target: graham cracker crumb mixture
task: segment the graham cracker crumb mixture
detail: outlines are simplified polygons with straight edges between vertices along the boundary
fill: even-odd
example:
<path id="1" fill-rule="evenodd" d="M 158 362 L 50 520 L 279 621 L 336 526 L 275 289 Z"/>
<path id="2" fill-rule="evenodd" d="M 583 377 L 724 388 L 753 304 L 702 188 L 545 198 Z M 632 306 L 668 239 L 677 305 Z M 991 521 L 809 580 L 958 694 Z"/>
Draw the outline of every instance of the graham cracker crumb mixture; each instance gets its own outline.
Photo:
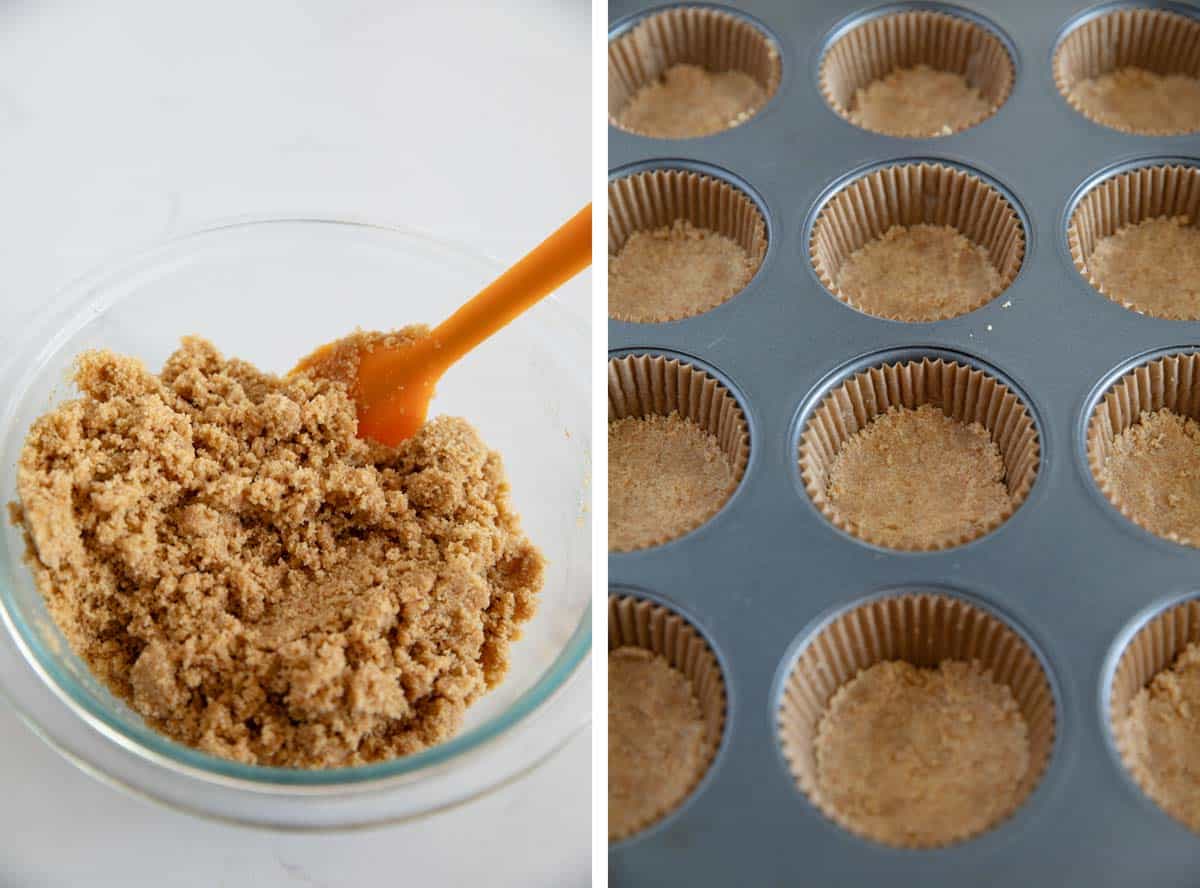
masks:
<path id="1" fill-rule="evenodd" d="M 713 434 L 673 410 L 668 416 L 627 417 L 608 424 L 609 479 L 609 551 L 625 551 L 659 543 L 689 532 L 715 514 L 729 497 L 736 485 L 732 463 Z"/>
<path id="2" fill-rule="evenodd" d="M 1193 829 L 1200 831 L 1200 717 L 1200 647 L 1190 643 L 1170 668 L 1161 672 L 1133 698 L 1121 731 L 1129 742 L 1129 764 L 1137 780 L 1166 811 Z"/>
<path id="3" fill-rule="evenodd" d="M 928 137 L 952 134 L 979 122 L 991 113 L 991 105 L 962 75 L 934 69 L 922 64 L 914 67 L 898 69 L 856 91 L 849 109 L 849 119 L 857 125 L 872 131 L 895 136 Z"/>
<path id="4" fill-rule="evenodd" d="M 766 102 L 767 96 L 762 86 L 750 76 L 740 71 L 711 72 L 697 65 L 676 64 L 667 68 L 659 80 L 641 88 L 616 118 L 619 125 L 631 131 L 659 138 L 686 138 L 708 135 L 736 126 L 748 119 Z"/>
<path id="5" fill-rule="evenodd" d="M 829 474 L 827 493 L 831 510 L 867 539 L 897 549 L 934 549 L 978 536 L 998 524 L 1013 507 L 1005 481 L 1005 468 L 999 449 L 981 424 L 956 421 L 934 405 L 926 404 L 914 409 L 894 407 L 847 440 L 837 454 Z"/>
<path id="6" fill-rule="evenodd" d="M 1117 232 L 1098 241 L 1087 265 L 1091 275 L 1108 298 L 1146 314 L 1167 319 L 1200 320 L 1200 228 L 1193 226 L 1187 216 L 1168 217 L 1164 216 L 1120 228 Z"/>
<path id="7" fill-rule="evenodd" d="M 693 316 L 712 309 L 730 299 L 744 288 L 756 272 L 761 256 L 756 261 L 734 240 L 716 232 L 694 226 L 688 220 L 678 219 L 673 224 L 655 230 L 634 232 L 616 254 L 609 257 L 609 316 L 615 319 L 638 322 L 659 322 Z"/>
<path id="8" fill-rule="evenodd" d="M 609 651 L 608 790 L 609 840 L 614 841 L 638 831 L 677 807 L 693 789 L 706 768 L 706 729 L 702 712 L 689 679 L 660 656 L 644 649 L 626 646 Z"/>
<path id="9" fill-rule="evenodd" d="M 1167 409 L 1154 412 L 1142 412 L 1139 421 L 1113 439 L 1109 455 L 1101 469 L 1100 480 L 1108 489 L 1110 498 L 1129 513 L 1137 523 L 1156 534 L 1191 546 L 1200 546 L 1200 423 Z"/>
<path id="10" fill-rule="evenodd" d="M 29 433 L 18 467 L 19 504 L 10 508 L 27 535 L 29 564 L 54 619 L 74 650 L 110 688 L 168 737 L 213 754 L 247 763 L 312 768 L 354 765 L 416 752 L 455 734 L 467 706 L 502 679 L 519 625 L 531 618 L 543 579 L 543 557 L 521 531 L 500 459 L 465 420 L 440 416 L 395 449 L 356 438 L 356 410 L 343 385 L 302 375 L 282 379 L 221 355 L 203 339 L 187 338 L 155 377 L 137 360 L 98 350 L 80 356 L 74 377 L 83 396 L 38 419 Z"/>
<path id="11" fill-rule="evenodd" d="M 1010 688 L 995 681 L 981 663 L 946 660 L 936 669 L 920 668 L 903 661 L 880 662 L 864 670 L 837 691 L 819 725 L 815 747 L 818 786 L 822 795 L 852 829 L 884 842 L 906 846 L 932 846 L 966 838 L 989 828 L 1014 810 L 1030 758 L 1027 727 Z"/>
<path id="12" fill-rule="evenodd" d="M 1160 134 L 1183 133 L 1200 130 L 1200 79 L 1182 74 L 1161 75 L 1138 67 L 1130 66 L 1078 82 L 1071 90 L 1070 97 L 1077 105 L 1101 123 L 1116 128 L 1143 134 Z"/>
<path id="13" fill-rule="evenodd" d="M 1003 289 L 1000 276 L 983 247 L 972 242 L 951 226 L 921 224 L 909 227 L 893 226 L 880 238 L 869 242 L 848 257 L 839 274 L 837 282 L 838 293 L 860 310 L 876 316 L 912 322 L 940 320 L 962 315 L 979 307 Z"/>

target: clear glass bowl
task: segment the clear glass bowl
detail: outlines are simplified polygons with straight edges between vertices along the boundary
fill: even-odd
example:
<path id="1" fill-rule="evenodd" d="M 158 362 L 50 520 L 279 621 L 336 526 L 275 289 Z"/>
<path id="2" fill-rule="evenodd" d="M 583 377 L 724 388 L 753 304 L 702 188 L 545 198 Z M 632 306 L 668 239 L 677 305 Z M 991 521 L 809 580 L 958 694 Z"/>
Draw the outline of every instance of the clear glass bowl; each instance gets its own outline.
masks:
<path id="1" fill-rule="evenodd" d="M 486 342 L 443 377 L 430 413 L 466 416 L 503 456 L 524 528 L 550 561 L 538 611 L 514 647 L 507 679 L 473 706 L 458 737 L 419 754 L 369 766 L 318 771 L 250 766 L 206 755 L 153 732 L 132 709 L 112 696 L 70 650 L 48 614 L 22 559 L 24 543 L 6 523 L 0 555 L 0 603 L 8 637 L 0 637 L 0 683 L 11 704 L 46 741 L 93 775 L 173 806 L 211 817 L 291 829 L 337 828 L 408 819 L 459 804 L 526 774 L 588 725 L 591 682 L 584 665 L 590 648 L 590 522 L 586 503 L 590 476 L 589 335 L 552 296 Z M 407 230 L 335 220 L 271 219 L 225 225 L 171 241 L 78 281 L 49 308 L 35 329 L 21 333 L 0 373 L 0 502 L 15 500 L 15 465 L 30 423 L 54 404 L 75 394 L 69 378 L 72 361 L 83 350 L 100 347 L 138 356 L 155 371 L 186 334 L 206 336 L 225 354 L 246 359 L 265 369 L 283 373 L 313 347 L 354 329 L 389 329 L 413 322 L 436 323 L 498 274 L 501 266 L 459 247 Z"/>

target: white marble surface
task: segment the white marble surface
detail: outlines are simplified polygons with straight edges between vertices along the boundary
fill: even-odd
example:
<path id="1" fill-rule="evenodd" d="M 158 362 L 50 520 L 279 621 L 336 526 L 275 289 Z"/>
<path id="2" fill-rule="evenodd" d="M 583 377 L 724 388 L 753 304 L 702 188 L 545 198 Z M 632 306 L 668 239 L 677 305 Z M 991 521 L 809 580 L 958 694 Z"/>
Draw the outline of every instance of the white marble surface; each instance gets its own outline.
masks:
<path id="1" fill-rule="evenodd" d="M 356 217 L 418 226 L 469 244 L 500 259 L 514 259 L 589 199 L 589 3 L 584 0 L 516 0 L 503 4 L 377 0 L 213 0 L 193 4 L 130 0 L 96 3 L 0 1 L 0 346 L 65 283 L 115 255 L 229 216 L 296 213 Z M 0 886 L 366 886 L 385 878 L 384 884 L 570 886 L 588 883 L 590 868 L 589 742 L 580 738 L 535 774 L 492 797 L 418 824 L 345 835 L 282 836 L 207 823 L 126 796 L 75 771 L 0 706 Z M 586 317 L 587 276 L 568 285 L 563 297 Z"/>

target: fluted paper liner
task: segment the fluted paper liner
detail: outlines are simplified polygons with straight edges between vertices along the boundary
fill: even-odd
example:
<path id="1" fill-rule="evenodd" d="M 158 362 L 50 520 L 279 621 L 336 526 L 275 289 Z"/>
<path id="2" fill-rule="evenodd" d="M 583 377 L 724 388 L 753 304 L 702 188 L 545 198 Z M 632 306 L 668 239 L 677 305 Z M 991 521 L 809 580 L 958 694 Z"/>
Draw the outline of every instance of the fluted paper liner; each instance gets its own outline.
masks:
<path id="1" fill-rule="evenodd" d="M 988 110 L 951 132 L 958 132 L 978 124 L 995 113 L 1011 94 L 1015 73 L 1014 63 L 1001 40 L 980 24 L 952 14 L 923 10 L 911 10 L 869 18 L 840 37 L 828 48 L 821 62 L 819 76 L 820 88 L 829 106 L 841 117 L 851 122 L 851 106 L 857 91 L 899 69 L 911 68 L 923 64 L 933 69 L 962 75 L 969 85 L 977 89 L 989 106 Z"/>
<path id="2" fill-rule="evenodd" d="M 662 656 L 670 666 L 683 673 L 689 680 L 706 723 L 705 746 L 702 758 L 703 763 L 687 792 L 672 805 L 659 811 L 624 834 L 610 837 L 610 841 L 618 841 L 644 829 L 678 808 L 695 789 L 712 763 L 720 744 L 725 724 L 726 702 L 725 682 L 715 655 L 699 631 L 680 615 L 653 602 L 635 597 L 609 594 L 608 605 L 609 651 L 626 646 L 638 647 Z"/>
<path id="3" fill-rule="evenodd" d="M 1111 453 L 1114 439 L 1137 423 L 1142 413 L 1168 409 L 1180 415 L 1200 421 L 1200 355 L 1182 353 L 1147 361 L 1124 375 L 1110 387 L 1094 408 L 1088 424 L 1086 443 L 1089 467 L 1098 487 L 1115 507 L 1129 520 L 1144 527 L 1111 487 L 1102 479 L 1102 470 Z M 1173 533 L 1165 538 L 1195 546 L 1200 545 L 1200 539 L 1187 541 L 1181 540 Z"/>
<path id="4" fill-rule="evenodd" d="M 1134 739 L 1129 735 L 1127 721 L 1134 698 L 1160 673 L 1169 668 L 1190 644 L 1200 644 L 1200 600 L 1192 599 L 1170 607 L 1149 620 L 1130 640 L 1120 654 L 1109 689 L 1109 721 L 1117 751 L 1126 769 L 1146 794 L 1168 813 L 1193 828 L 1167 807 L 1162 799 L 1146 781 L 1144 772 L 1135 760 Z"/>
<path id="5" fill-rule="evenodd" d="M 904 163 L 872 171 L 848 183 L 825 204 L 813 225 L 810 243 L 812 267 L 825 287 L 840 300 L 863 312 L 895 320 L 910 321 L 919 319 L 870 310 L 850 299 L 836 287 L 840 274 L 851 253 L 880 238 L 892 227 L 925 224 L 950 226 L 973 243 L 984 248 L 1001 281 L 1001 287 L 965 310 L 975 310 L 1008 288 L 1020 270 L 1026 249 L 1023 223 L 1012 204 L 998 189 L 962 169 L 937 163 Z M 944 313 L 935 319 L 951 318 L 957 313 Z"/>
<path id="6" fill-rule="evenodd" d="M 1104 178 L 1089 188 L 1078 202 L 1069 219 L 1067 232 L 1068 244 L 1075 267 L 1095 289 L 1128 309 L 1145 313 L 1139 305 L 1123 300 L 1116 300 L 1091 273 L 1090 262 L 1098 242 L 1125 227 L 1154 218 L 1186 216 L 1192 226 L 1200 225 L 1200 167 L 1186 165 L 1159 164 L 1146 166 Z M 1155 316 L 1171 319 L 1195 319 L 1156 311 Z"/>
<path id="7" fill-rule="evenodd" d="M 738 243 L 745 251 L 756 271 L 761 264 L 768 245 L 766 221 L 755 202 L 736 186 L 712 176 L 689 171 L 663 169 L 638 173 L 612 181 L 608 188 L 608 247 L 610 256 L 616 255 L 634 232 L 655 230 L 670 226 L 677 220 L 686 220 L 696 227 L 723 235 Z M 702 306 L 691 312 L 656 317 L 656 321 L 676 320 L 711 310 L 714 306 Z M 610 316 L 617 320 L 633 319 L 610 310 Z"/>
<path id="8" fill-rule="evenodd" d="M 609 121 L 612 126 L 643 135 L 655 135 L 631 130 L 618 121 L 618 117 L 638 90 L 659 80 L 667 69 L 678 64 L 694 64 L 712 72 L 739 71 L 751 77 L 762 87 L 768 102 L 779 86 L 781 74 L 780 56 L 776 45 L 765 33 L 743 18 L 710 8 L 696 7 L 677 7 L 649 15 L 625 33 L 610 42 L 608 51 Z M 739 125 L 759 111 L 761 107 L 748 107 L 732 126 Z"/>
<path id="9" fill-rule="evenodd" d="M 1029 765 L 1011 809 L 997 818 L 987 829 L 1010 817 L 1025 800 L 1043 777 L 1056 733 L 1055 704 L 1048 677 L 1035 652 L 1015 631 L 994 615 L 957 597 L 931 593 L 905 593 L 882 597 L 854 608 L 831 621 L 808 642 L 786 680 L 777 716 L 780 744 L 798 786 L 825 815 L 844 828 L 855 831 L 822 794 L 819 787 L 814 746 L 819 725 L 835 692 L 862 671 L 881 661 L 906 661 L 916 666 L 932 668 L 945 660 L 978 661 L 991 672 L 993 680 L 1010 688 L 1025 721 L 1029 740 Z M 978 833 L 946 836 L 941 845 L 968 839 Z M 865 835 L 880 842 L 880 836 Z"/>
<path id="10" fill-rule="evenodd" d="M 720 447 L 729 458 L 734 474 L 722 505 L 736 489 L 744 474 L 749 459 L 750 439 L 746 418 L 735 397 L 725 386 L 701 369 L 678 360 L 650 354 L 641 354 L 609 359 L 608 368 L 608 421 L 651 415 L 667 416 L 674 411 L 715 436 Z M 676 535 L 660 537 L 638 548 L 656 546 L 696 529 L 717 514 L 719 508 Z"/>
<path id="11" fill-rule="evenodd" d="M 855 374 L 827 394 L 809 418 L 800 436 L 799 461 L 806 492 L 818 508 L 833 525 L 872 544 L 886 545 L 837 513 L 827 498 L 828 477 L 836 456 L 846 441 L 892 407 L 916 408 L 927 403 L 937 406 L 949 417 L 967 424 L 977 422 L 985 428 L 999 449 L 1005 468 L 1005 481 L 1012 505 L 993 524 L 976 533 L 948 537 L 928 545 L 930 551 L 964 544 L 996 529 L 1024 502 L 1036 478 L 1040 462 L 1040 443 L 1030 410 L 1013 390 L 989 374 L 967 365 L 941 359 L 926 358 L 894 364 L 883 364 Z"/>
<path id="12" fill-rule="evenodd" d="M 1064 99 L 1078 112 L 1095 123 L 1128 133 L 1160 136 L 1184 134 L 1187 130 L 1166 128 L 1150 130 L 1137 130 L 1098 119 L 1070 95 L 1079 82 L 1127 67 L 1137 67 L 1160 75 L 1179 74 L 1200 78 L 1200 23 L 1197 19 L 1169 11 L 1144 8 L 1127 8 L 1114 11 L 1088 20 L 1070 31 L 1056 47 L 1052 64 L 1055 82 Z"/>

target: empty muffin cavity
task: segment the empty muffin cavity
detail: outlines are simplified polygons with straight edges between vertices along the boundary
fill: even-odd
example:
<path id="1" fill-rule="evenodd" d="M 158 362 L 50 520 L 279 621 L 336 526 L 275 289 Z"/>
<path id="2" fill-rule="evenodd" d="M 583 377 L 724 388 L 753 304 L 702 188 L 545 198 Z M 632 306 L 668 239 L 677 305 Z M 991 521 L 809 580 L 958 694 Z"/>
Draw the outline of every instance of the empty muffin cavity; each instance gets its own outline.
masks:
<path id="1" fill-rule="evenodd" d="M 636 322 L 665 322 L 698 315 L 726 302 L 742 291 L 761 267 L 768 241 L 766 221 L 757 203 L 741 189 L 712 175 L 675 168 L 640 172 L 611 181 L 608 188 L 609 316 L 616 320 Z"/>
<path id="2" fill-rule="evenodd" d="M 1094 288 L 1113 301 L 1130 310 L 1160 318 L 1176 320 L 1200 320 L 1200 168 L 1190 164 L 1149 161 L 1137 168 L 1101 177 L 1083 192 L 1070 213 L 1067 229 L 1068 244 L 1075 267 Z"/>
<path id="3" fill-rule="evenodd" d="M 756 114 L 777 91 L 781 75 L 780 54 L 773 40 L 745 17 L 706 7 L 677 7 L 650 14 L 609 42 L 609 124 L 632 133 L 659 138 L 688 138 L 712 134 L 742 124 Z"/>
<path id="4" fill-rule="evenodd" d="M 933 847 L 966 840 L 1000 824 L 1017 810 L 1041 780 L 1050 757 L 1056 730 L 1055 702 L 1048 675 L 1032 647 L 1000 618 L 955 596 L 938 593 L 908 592 L 888 595 L 857 605 L 828 622 L 806 641 L 784 681 L 777 722 L 779 740 L 796 784 L 821 812 L 847 830 L 879 842 L 908 847 Z M 892 811 L 887 781 L 855 783 L 853 774 L 826 770 L 862 761 L 842 756 L 822 759 L 832 728 L 826 720 L 834 710 L 845 727 L 838 736 L 872 746 L 860 751 L 864 756 L 891 756 L 887 772 L 903 770 L 923 729 L 945 727 L 953 733 L 937 737 L 948 756 L 932 766 L 916 767 L 912 781 L 929 780 L 954 792 L 938 793 Z M 914 712 L 914 716 L 932 723 L 901 726 L 884 721 L 860 725 L 861 733 L 845 723 L 879 703 L 863 685 L 883 678 L 911 691 L 915 683 L 945 681 L 947 693 L 963 696 L 951 712 Z M 996 731 L 996 746 L 961 714 L 969 712 Z M 972 758 L 968 744 L 987 754 L 986 764 Z M 938 723 L 958 713 L 953 726 Z M 917 787 L 899 784 L 902 795 Z"/>
<path id="5" fill-rule="evenodd" d="M 672 712 L 662 714 L 676 724 L 652 724 L 658 713 L 643 711 L 648 698 L 644 687 L 609 684 L 609 841 L 619 841 L 642 831 L 677 809 L 695 790 L 715 758 L 724 731 L 726 707 L 725 682 L 717 658 L 701 633 L 685 618 L 664 606 L 630 595 L 608 595 L 608 651 L 611 665 L 615 656 L 619 661 L 617 679 L 629 679 L 632 685 L 650 684 L 665 691 L 652 699 L 672 702 Z M 648 766 L 657 769 L 658 773 L 647 773 Z"/>
<path id="6" fill-rule="evenodd" d="M 1127 133 L 1158 136 L 1177 135 L 1200 130 L 1200 19 L 1172 11 L 1146 8 L 1123 8 L 1088 18 L 1073 28 L 1060 40 L 1053 57 L 1053 70 L 1057 88 L 1072 108 L 1093 122 Z"/>
<path id="7" fill-rule="evenodd" d="M 945 11 L 910 10 L 880 14 L 866 18 L 835 39 L 822 58 L 819 74 L 819 86 L 829 106 L 841 117 L 865 129 L 887 135 L 910 137 L 946 136 L 964 130 L 992 116 L 1007 99 L 1011 91 L 1015 74 L 1014 61 L 994 30 L 948 7 Z"/>
<path id="8" fill-rule="evenodd" d="M 1009 287 L 1022 266 L 1025 250 L 1025 227 L 1014 205 L 998 188 L 977 175 L 960 168 L 937 163 L 917 162 L 892 165 L 860 175 L 838 190 L 823 206 L 812 225 L 809 248 L 813 269 L 826 288 L 840 300 L 865 313 L 892 320 L 926 322 L 958 316 L 981 307 Z"/>
<path id="9" fill-rule="evenodd" d="M 1040 460 L 1039 436 L 1032 415 L 1021 396 L 987 372 L 957 361 L 932 356 L 895 363 L 883 363 L 852 375 L 829 392 L 809 414 L 800 434 L 799 465 L 805 489 L 815 506 L 835 526 L 867 542 L 895 549 L 931 551 L 964 544 L 995 530 L 1023 504 L 1036 478 Z"/>

